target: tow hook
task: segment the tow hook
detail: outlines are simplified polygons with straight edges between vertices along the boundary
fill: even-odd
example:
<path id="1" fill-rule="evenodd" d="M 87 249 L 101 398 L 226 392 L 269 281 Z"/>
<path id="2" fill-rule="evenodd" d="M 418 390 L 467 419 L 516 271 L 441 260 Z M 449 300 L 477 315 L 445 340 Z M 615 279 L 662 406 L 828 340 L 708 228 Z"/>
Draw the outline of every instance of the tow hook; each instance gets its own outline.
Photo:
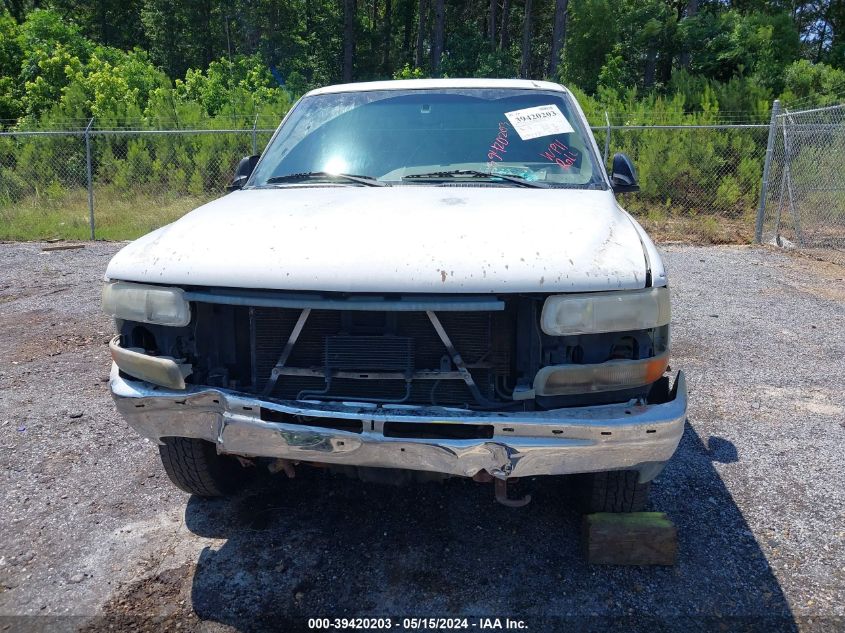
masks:
<path id="1" fill-rule="evenodd" d="M 295 474 L 294 463 L 289 460 L 279 458 L 270 463 L 268 467 L 269 472 L 276 474 L 281 471 L 284 471 L 288 478 L 292 479 L 295 478 Z"/>
<path id="2" fill-rule="evenodd" d="M 531 499 L 531 495 L 529 493 L 520 499 L 512 499 L 508 497 L 508 480 L 496 478 L 494 481 L 495 500 L 503 505 L 510 507 L 523 507 L 530 503 Z"/>

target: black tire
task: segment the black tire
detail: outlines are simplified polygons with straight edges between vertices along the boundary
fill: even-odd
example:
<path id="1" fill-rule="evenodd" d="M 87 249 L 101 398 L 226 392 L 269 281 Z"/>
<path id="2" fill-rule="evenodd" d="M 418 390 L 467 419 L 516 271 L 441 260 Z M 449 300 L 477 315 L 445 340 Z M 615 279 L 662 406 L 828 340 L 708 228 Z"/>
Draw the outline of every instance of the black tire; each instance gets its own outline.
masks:
<path id="1" fill-rule="evenodd" d="M 229 495 L 240 489 L 248 478 L 249 472 L 232 456 L 217 454 L 215 445 L 207 441 L 193 438 L 172 437 L 162 438 L 163 444 L 159 445 L 160 458 L 166 472 L 171 481 L 183 491 L 203 497 L 217 497 Z"/>
<path id="2" fill-rule="evenodd" d="M 607 471 L 583 475 L 581 485 L 584 509 L 586 513 L 605 512 L 622 513 L 643 511 L 647 503 L 650 486 L 650 482 L 638 483 L 639 473 L 635 471 Z"/>

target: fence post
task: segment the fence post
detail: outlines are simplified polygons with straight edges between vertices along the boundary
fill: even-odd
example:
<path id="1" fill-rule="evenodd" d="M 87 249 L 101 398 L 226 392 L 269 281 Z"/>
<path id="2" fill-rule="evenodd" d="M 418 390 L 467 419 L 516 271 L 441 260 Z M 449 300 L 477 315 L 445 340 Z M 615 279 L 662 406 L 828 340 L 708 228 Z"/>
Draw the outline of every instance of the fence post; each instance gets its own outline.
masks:
<path id="1" fill-rule="evenodd" d="M 792 216 L 796 241 L 799 246 L 803 246 L 803 240 L 800 223 L 799 215 L 795 207 L 794 192 L 791 174 L 792 152 L 792 141 L 787 132 L 787 127 L 785 120 L 783 133 L 784 137 L 785 162 L 786 182 L 789 199 L 790 212 Z M 789 111 L 785 110 L 786 118 L 788 118 L 790 126 L 794 126 L 794 122 Z"/>
<path id="2" fill-rule="evenodd" d="M 609 152 L 609 144 L 610 140 L 611 128 L 608 114 L 605 109 L 606 130 L 604 152 L 604 156 L 603 158 L 605 166 L 607 165 L 608 156 Z"/>
<path id="3" fill-rule="evenodd" d="M 256 155 L 258 153 L 257 148 L 257 121 L 259 116 L 260 115 L 256 114 L 254 120 L 252 131 L 252 155 Z"/>
<path id="4" fill-rule="evenodd" d="M 91 146 L 91 128 L 95 119 L 92 117 L 89 121 L 85 131 L 86 166 L 87 174 L 88 203 L 89 211 L 90 240 L 95 240 L 95 226 L 94 205 L 93 182 Z"/>
<path id="5" fill-rule="evenodd" d="M 777 125 L 777 119 L 780 113 L 781 106 L 780 101 L 776 99 L 773 103 L 766 151 L 763 170 L 760 198 L 755 228 L 755 243 L 761 243 L 766 203 L 768 182 L 770 168 L 773 152 L 773 146 L 775 141 Z"/>

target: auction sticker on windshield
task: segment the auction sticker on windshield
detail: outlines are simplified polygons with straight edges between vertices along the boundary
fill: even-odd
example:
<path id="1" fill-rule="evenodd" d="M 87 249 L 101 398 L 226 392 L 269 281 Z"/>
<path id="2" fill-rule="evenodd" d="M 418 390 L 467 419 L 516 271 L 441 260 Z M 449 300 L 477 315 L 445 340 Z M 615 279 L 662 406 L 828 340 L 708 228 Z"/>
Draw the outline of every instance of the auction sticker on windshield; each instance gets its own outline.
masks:
<path id="1" fill-rule="evenodd" d="M 522 140 L 529 140 L 549 135 L 572 133 L 573 129 L 568 121 L 555 103 L 504 113 Z"/>

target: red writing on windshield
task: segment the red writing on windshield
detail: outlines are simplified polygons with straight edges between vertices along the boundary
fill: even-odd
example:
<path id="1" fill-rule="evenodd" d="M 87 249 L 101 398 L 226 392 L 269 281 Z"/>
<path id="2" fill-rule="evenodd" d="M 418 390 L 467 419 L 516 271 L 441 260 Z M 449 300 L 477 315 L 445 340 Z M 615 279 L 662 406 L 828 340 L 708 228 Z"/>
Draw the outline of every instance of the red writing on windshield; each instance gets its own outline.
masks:
<path id="1" fill-rule="evenodd" d="M 570 148 L 559 140 L 555 139 L 548 147 L 547 151 L 541 153 L 540 155 L 548 160 L 557 164 L 564 169 L 569 169 L 577 160 L 578 156 L 576 151 Z"/>
<path id="2" fill-rule="evenodd" d="M 491 144 L 487 155 L 488 161 L 488 167 L 492 168 L 494 161 L 504 161 L 503 155 L 507 152 L 507 147 L 509 143 L 508 136 L 508 130 L 507 125 L 503 122 L 498 123 L 498 132 L 496 137 Z"/>

